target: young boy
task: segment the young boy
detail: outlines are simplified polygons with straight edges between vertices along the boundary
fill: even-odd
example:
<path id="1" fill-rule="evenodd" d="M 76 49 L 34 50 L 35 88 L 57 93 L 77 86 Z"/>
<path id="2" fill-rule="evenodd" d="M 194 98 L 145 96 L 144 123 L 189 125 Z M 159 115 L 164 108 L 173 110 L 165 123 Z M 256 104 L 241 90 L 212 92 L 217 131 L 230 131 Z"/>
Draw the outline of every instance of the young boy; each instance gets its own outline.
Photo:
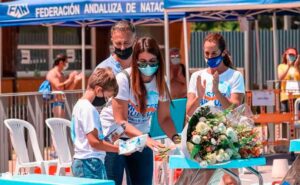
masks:
<path id="1" fill-rule="evenodd" d="M 86 91 L 82 97 L 78 101 L 74 107 L 72 114 L 71 132 L 72 138 L 75 148 L 74 160 L 72 164 L 72 171 L 74 176 L 79 177 L 102 179 L 107 179 L 106 172 L 104 165 L 105 152 L 114 152 L 118 153 L 119 150 L 118 147 L 103 140 L 104 136 L 103 137 L 102 127 L 100 120 L 99 114 L 95 107 L 91 103 L 97 97 L 103 97 L 108 98 L 116 95 L 118 91 L 118 87 L 117 82 L 111 69 L 103 68 L 99 68 L 94 71 L 90 77 L 88 81 L 88 86 Z"/>

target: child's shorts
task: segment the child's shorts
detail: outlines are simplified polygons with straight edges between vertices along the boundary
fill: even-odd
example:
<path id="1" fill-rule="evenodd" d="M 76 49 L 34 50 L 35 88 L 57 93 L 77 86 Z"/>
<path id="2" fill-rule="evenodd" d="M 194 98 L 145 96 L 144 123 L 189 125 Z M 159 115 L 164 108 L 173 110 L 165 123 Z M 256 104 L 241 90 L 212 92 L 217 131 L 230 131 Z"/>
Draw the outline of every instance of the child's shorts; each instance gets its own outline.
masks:
<path id="1" fill-rule="evenodd" d="M 72 164 L 72 172 L 75 177 L 80 177 L 98 179 L 107 179 L 107 176 L 104 164 L 103 163 L 100 159 L 96 158 L 91 158 L 87 159 L 74 159 L 73 163 Z"/>

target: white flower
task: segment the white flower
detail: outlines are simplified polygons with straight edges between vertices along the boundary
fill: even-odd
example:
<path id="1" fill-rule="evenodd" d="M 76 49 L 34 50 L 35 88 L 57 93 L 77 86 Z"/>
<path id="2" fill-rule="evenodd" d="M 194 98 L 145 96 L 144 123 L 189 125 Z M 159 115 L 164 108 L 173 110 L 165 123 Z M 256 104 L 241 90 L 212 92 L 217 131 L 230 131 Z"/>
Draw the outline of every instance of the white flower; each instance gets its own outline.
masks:
<path id="1" fill-rule="evenodd" d="M 206 159 L 209 164 L 215 164 L 217 161 L 216 157 L 216 153 L 209 153 L 211 154 L 207 154 Z"/>
<path id="2" fill-rule="evenodd" d="M 200 162 L 201 167 L 207 167 L 208 166 L 208 162 L 204 160 Z"/>
<path id="3" fill-rule="evenodd" d="M 224 135 L 220 135 L 219 138 L 220 141 L 226 140 L 227 138 L 228 137 Z"/>
<path id="4" fill-rule="evenodd" d="M 192 139 L 193 143 L 198 144 L 200 144 L 201 140 L 201 137 L 198 135 L 193 135 Z"/>
<path id="5" fill-rule="evenodd" d="M 213 137 L 211 140 L 212 145 L 216 145 L 217 143 L 215 139 Z"/>
<path id="6" fill-rule="evenodd" d="M 226 134 L 230 139 L 232 142 L 238 142 L 238 139 L 237 134 L 235 130 L 233 128 L 229 127 L 228 129 L 227 127 Z"/>
<path id="7" fill-rule="evenodd" d="M 224 116 L 222 116 L 219 118 L 220 122 L 225 122 L 226 121 L 226 117 Z"/>
<path id="8" fill-rule="evenodd" d="M 233 154 L 233 150 L 229 148 L 228 147 L 225 151 L 229 156 L 230 158 Z"/>
<path id="9" fill-rule="evenodd" d="M 199 121 L 201 122 L 205 122 L 207 119 L 204 117 L 200 117 Z"/>
<path id="10" fill-rule="evenodd" d="M 216 160 L 219 162 L 223 162 L 224 160 L 224 154 L 219 154 L 216 156 Z"/>
<path id="11" fill-rule="evenodd" d="M 218 153 L 221 154 L 223 154 L 225 152 L 224 149 L 219 149 Z"/>
<path id="12" fill-rule="evenodd" d="M 219 130 L 217 126 L 213 126 L 213 130 L 216 134 L 217 132 L 218 134 Z"/>
<path id="13" fill-rule="evenodd" d="M 226 131 L 226 125 L 225 127 L 224 123 L 221 123 L 218 125 L 218 129 L 220 133 L 225 133 Z"/>
<path id="14" fill-rule="evenodd" d="M 223 155 L 225 161 L 231 160 L 230 159 L 230 158 L 229 154 L 225 152 Z"/>
<path id="15" fill-rule="evenodd" d="M 205 135 L 209 132 L 208 131 L 212 130 L 210 128 L 205 122 L 201 121 L 197 123 L 196 128 L 196 132 L 200 133 L 201 135 Z"/>

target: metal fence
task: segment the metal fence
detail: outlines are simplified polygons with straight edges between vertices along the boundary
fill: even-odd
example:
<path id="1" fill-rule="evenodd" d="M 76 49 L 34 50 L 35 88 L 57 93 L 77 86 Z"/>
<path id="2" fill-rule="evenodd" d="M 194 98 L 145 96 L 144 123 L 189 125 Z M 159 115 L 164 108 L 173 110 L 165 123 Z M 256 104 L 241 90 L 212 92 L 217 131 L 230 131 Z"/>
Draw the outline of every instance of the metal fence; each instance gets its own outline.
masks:
<path id="1" fill-rule="evenodd" d="M 43 99 L 42 94 L 38 93 L 11 93 L 7 94 L 0 94 L 0 139 L 1 137 L 0 148 L 1 153 L 0 156 L 0 173 L 14 170 L 15 162 L 16 157 L 13 150 L 9 136 L 9 132 L 4 124 L 4 120 L 10 118 L 16 118 L 25 120 L 31 123 L 34 127 L 36 131 L 40 149 L 45 160 L 50 159 L 50 151 L 52 151 L 51 146 L 51 142 L 50 131 L 46 125 L 44 121 L 48 118 L 53 117 L 51 106 L 51 102 L 47 100 Z M 66 114 L 66 119 L 70 119 L 73 107 L 82 94 L 82 90 L 78 91 L 65 91 L 64 94 L 65 96 L 64 101 L 65 105 L 64 110 Z M 33 151 L 30 144 L 29 137 L 26 137 L 26 143 L 27 143 L 30 160 L 34 159 L 33 155 Z"/>

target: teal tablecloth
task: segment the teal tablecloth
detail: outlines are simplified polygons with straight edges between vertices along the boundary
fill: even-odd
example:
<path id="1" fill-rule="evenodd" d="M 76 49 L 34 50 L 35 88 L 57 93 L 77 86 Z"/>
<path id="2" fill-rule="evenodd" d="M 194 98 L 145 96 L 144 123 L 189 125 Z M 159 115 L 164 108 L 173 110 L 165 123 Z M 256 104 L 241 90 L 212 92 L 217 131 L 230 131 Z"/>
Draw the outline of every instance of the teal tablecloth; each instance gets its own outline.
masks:
<path id="1" fill-rule="evenodd" d="M 290 140 L 290 144 L 289 151 L 292 152 L 296 152 L 300 151 L 300 139 L 292 139 L 294 140 Z"/>
<path id="2" fill-rule="evenodd" d="M 256 166 L 261 166 L 266 164 L 266 159 L 263 157 L 258 157 L 260 158 L 241 159 L 228 161 L 228 162 L 211 165 L 208 165 L 205 169 L 209 169 L 228 168 L 240 168 Z M 169 167 L 172 169 L 199 169 L 203 168 L 199 163 L 195 161 L 184 157 L 185 156 L 177 155 L 171 155 L 169 159 Z"/>
<path id="3" fill-rule="evenodd" d="M 11 177 L 13 178 L 0 178 L 0 184 L 3 185 L 54 185 L 115 185 L 114 181 L 110 180 L 99 180 L 93 179 L 81 178 L 65 176 L 54 176 L 46 175 L 34 174 L 31 174 L 27 175 L 16 175 Z"/>

